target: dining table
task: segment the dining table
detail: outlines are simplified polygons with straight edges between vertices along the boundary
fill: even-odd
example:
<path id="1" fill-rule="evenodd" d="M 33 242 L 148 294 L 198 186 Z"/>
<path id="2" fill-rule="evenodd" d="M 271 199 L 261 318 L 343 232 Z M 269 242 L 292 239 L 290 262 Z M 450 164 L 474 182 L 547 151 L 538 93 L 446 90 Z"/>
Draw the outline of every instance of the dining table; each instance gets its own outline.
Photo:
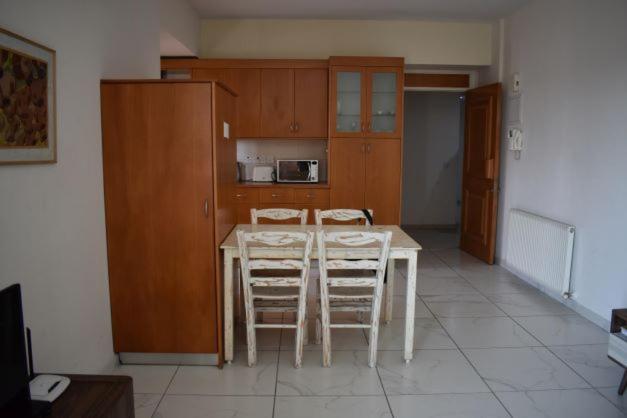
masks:
<path id="1" fill-rule="evenodd" d="M 395 268 L 395 260 L 406 260 L 407 264 L 405 303 L 405 327 L 403 358 L 408 363 L 413 357 L 414 326 L 417 272 L 418 266 L 418 254 L 422 247 L 397 225 L 319 225 L 237 224 L 220 245 L 220 249 L 223 253 L 223 290 L 224 294 L 223 305 L 224 335 L 224 362 L 232 363 L 234 352 L 234 289 L 239 276 L 236 269 L 236 263 L 239 258 L 239 251 L 236 231 L 253 232 L 278 231 L 293 232 L 323 231 L 328 232 L 354 231 L 373 232 L 392 231 L 391 243 L 387 265 L 384 316 L 384 322 L 389 323 L 392 319 L 392 313 L 394 296 Z M 327 257 L 377 258 L 377 254 L 367 248 L 327 248 Z M 270 253 L 260 247 L 248 250 L 251 258 L 260 257 L 290 258 L 299 256 L 297 249 L 276 247 Z M 314 242 L 311 254 L 312 259 L 318 259 L 317 246 Z"/>

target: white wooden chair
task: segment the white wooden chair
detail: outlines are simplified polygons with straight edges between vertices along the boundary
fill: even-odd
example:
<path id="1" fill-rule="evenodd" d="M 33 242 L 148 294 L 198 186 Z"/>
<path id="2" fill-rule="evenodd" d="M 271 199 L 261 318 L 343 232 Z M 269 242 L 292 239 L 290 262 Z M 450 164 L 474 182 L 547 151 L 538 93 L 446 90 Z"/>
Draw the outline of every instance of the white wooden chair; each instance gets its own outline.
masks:
<path id="1" fill-rule="evenodd" d="M 287 220 L 295 218 L 300 218 L 300 225 L 307 225 L 308 211 L 307 209 L 297 210 L 298 209 L 281 208 L 275 208 L 259 209 L 251 208 L 251 224 L 258 224 L 259 219 L 262 218 L 274 220 Z"/>
<path id="2" fill-rule="evenodd" d="M 362 210 L 356 209 L 337 209 L 325 210 L 315 209 L 314 213 L 315 217 L 315 221 L 316 225 L 320 226 L 324 224 L 324 219 L 330 219 L 334 221 L 345 222 L 349 222 L 353 221 L 360 222 L 363 218 L 364 224 L 369 225 L 371 224 L 367 217 L 365 215 Z M 371 217 L 373 216 L 373 209 L 367 209 Z"/>
<path id="3" fill-rule="evenodd" d="M 331 328 L 370 328 L 369 349 L 369 366 L 373 368 L 376 364 L 379 321 L 384 277 L 392 235 L 391 231 L 379 232 L 351 231 L 332 232 L 317 231 L 317 245 L 320 274 L 320 298 L 319 315 L 316 320 L 316 343 L 322 339 L 323 347 L 323 367 L 329 367 L 331 363 Z M 370 323 L 331 323 L 331 312 L 370 312 Z M 337 250 L 339 247 L 344 254 L 344 258 L 327 258 L 330 249 Z M 343 274 L 356 270 L 372 273 L 362 276 Z M 329 271 L 336 273 L 330 276 Z"/>
<path id="4" fill-rule="evenodd" d="M 252 367 L 257 362 L 256 343 L 256 328 L 296 328 L 295 368 L 301 367 L 306 329 L 306 303 L 311 251 L 314 237 L 314 232 L 285 232 L 273 231 L 246 233 L 242 231 L 237 231 L 246 318 L 248 353 L 248 365 Z M 273 323 L 256 323 L 257 312 L 296 312 L 296 320 L 295 324 Z M 271 275 L 260 275 L 255 273 L 265 270 L 291 272 L 291 274 Z M 297 253 L 299 257 L 284 258 L 286 249 Z M 259 253 L 259 257 L 250 258 L 251 247 Z"/>

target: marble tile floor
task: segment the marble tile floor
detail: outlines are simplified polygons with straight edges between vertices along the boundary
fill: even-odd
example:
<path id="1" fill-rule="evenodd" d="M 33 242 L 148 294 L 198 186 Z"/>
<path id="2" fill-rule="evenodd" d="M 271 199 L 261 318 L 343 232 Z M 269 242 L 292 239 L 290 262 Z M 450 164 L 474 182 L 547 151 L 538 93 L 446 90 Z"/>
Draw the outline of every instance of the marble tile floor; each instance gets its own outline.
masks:
<path id="1" fill-rule="evenodd" d="M 214 367 L 192 366 L 120 366 L 112 372 L 131 375 L 134 380 L 136 416 L 161 418 L 242 417 L 270 418 L 431 417 L 565 417 L 598 418 L 627 416 L 627 400 L 615 394 L 623 371 L 607 358 L 607 332 L 529 286 L 497 266 L 488 266 L 456 249 L 425 249 L 419 258 L 419 281 L 426 271 L 429 281 L 419 285 L 415 297 L 417 302 L 415 359 L 407 365 L 402 361 L 403 321 L 401 308 L 395 308 L 393 322 L 381 327 L 377 368 L 367 367 L 367 333 L 360 330 L 337 330 L 332 332 L 333 363 L 331 368 L 321 368 L 321 349 L 311 341 L 305 351 L 303 368 L 293 369 L 293 331 L 258 330 L 262 342 L 257 367 L 246 367 L 245 341 L 239 339 L 234 363 L 221 370 Z M 396 304 L 402 304 L 403 266 L 399 266 Z M 313 322 L 309 328 L 313 338 Z"/>

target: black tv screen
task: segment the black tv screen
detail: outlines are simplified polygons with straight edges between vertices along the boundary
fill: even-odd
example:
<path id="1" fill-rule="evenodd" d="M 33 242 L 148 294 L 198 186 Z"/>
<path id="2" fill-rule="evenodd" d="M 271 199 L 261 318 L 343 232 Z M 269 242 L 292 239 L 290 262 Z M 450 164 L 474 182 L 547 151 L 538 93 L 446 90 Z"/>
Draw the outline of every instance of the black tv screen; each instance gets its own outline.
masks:
<path id="1" fill-rule="evenodd" d="M 29 383 L 23 318 L 20 286 L 16 284 L 0 291 L 0 370 L 3 370 L 0 374 L 0 409 L 19 395 L 23 394 Z"/>

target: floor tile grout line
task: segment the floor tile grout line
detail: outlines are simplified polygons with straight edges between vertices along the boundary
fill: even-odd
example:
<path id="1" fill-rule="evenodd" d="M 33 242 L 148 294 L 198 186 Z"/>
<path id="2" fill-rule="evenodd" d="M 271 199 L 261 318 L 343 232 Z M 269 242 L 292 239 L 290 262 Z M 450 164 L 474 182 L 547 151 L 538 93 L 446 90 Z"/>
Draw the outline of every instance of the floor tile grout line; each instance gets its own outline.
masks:
<path id="1" fill-rule="evenodd" d="M 180 364 L 179 366 L 178 364 L 164 391 L 160 398 L 158 403 L 153 412 L 150 417 L 154 417 L 158 410 L 172 383 L 174 379 L 180 368 Z"/>
<path id="2" fill-rule="evenodd" d="M 461 348 L 444 327 L 439 319 L 435 315 L 432 311 L 435 319 L 438 323 L 442 329 L 455 345 L 460 353 L 465 359 L 470 366 L 472 367 L 475 372 L 483 382 L 484 384 L 490 391 L 496 400 L 501 404 L 504 409 L 509 415 L 509 416 L 513 418 L 513 414 L 507 408 L 496 394 L 492 387 L 488 384 L 486 380 L 478 371 L 475 366 L 470 360 Z M 427 305 L 427 309 L 431 310 Z"/>
<path id="3" fill-rule="evenodd" d="M 599 388 L 596 387 L 583 376 L 579 373 L 571 366 L 551 349 L 550 346 L 544 344 L 543 342 L 536 338 L 540 342 L 544 348 L 554 356 L 569 369 L 576 375 L 581 378 L 584 382 L 591 387 L 587 389 L 592 389 L 603 398 L 607 400 L 610 404 L 620 411 L 616 405 L 609 399 L 600 392 Z M 509 318 L 531 335 L 533 336 L 530 331 L 512 317 Z M 584 390 L 587 388 L 579 388 Z"/>
<path id="4" fill-rule="evenodd" d="M 548 346 L 520 323 L 514 318 L 517 318 L 513 316 L 501 309 L 497 306 L 505 315 L 517 325 L 519 326 L 541 344 L 540 348 L 541 347 L 545 348 L 549 352 L 554 356 L 577 376 L 581 378 L 592 389 L 603 398 L 607 400 L 611 405 L 618 409 L 615 404 L 605 396 L 593 385 L 560 357 Z M 436 254 L 434 255 L 439 258 L 439 259 L 459 276 L 464 279 L 483 296 L 487 298 L 490 302 L 494 304 L 491 299 L 489 299 L 487 295 L 479 289 L 477 288 L 461 274 L 457 270 L 452 268 L 448 263 Z M 565 316 L 563 315 L 545 315 L 548 316 Z M 541 293 L 539 289 L 534 289 L 538 292 Z M 465 357 L 465 353 L 460 349 L 460 350 Z M 534 348 L 528 346 L 525 348 Z M 453 341 L 456 345 L 458 344 L 454 341 Z M 428 305 L 426 309 L 429 309 Z"/>
<path id="5" fill-rule="evenodd" d="M 474 364 L 470 360 L 465 353 L 442 324 L 440 320 L 430 308 L 426 304 L 419 295 L 417 295 L 427 308 L 434 316 L 434 317 L 442 329 L 455 345 L 461 354 L 479 377 L 490 391 L 494 397 L 509 415 L 509 416 L 513 418 L 513 415 L 498 396 L 491 386 L 487 382 L 485 378 L 480 374 Z M 436 254 L 436 258 L 437 257 L 446 265 L 451 268 L 449 265 Z"/>
<path id="6" fill-rule="evenodd" d="M 380 373 L 378 365 L 378 355 L 379 351 L 377 348 L 377 364 L 375 365 L 375 369 L 384 395 L 390 412 L 391 417 L 394 418 L 394 413 L 392 409 L 391 404 L 388 397 L 387 392 L 383 383 Z M 368 337 L 367 337 L 365 329 L 361 329 L 364 337 L 366 341 L 370 344 Z"/>

